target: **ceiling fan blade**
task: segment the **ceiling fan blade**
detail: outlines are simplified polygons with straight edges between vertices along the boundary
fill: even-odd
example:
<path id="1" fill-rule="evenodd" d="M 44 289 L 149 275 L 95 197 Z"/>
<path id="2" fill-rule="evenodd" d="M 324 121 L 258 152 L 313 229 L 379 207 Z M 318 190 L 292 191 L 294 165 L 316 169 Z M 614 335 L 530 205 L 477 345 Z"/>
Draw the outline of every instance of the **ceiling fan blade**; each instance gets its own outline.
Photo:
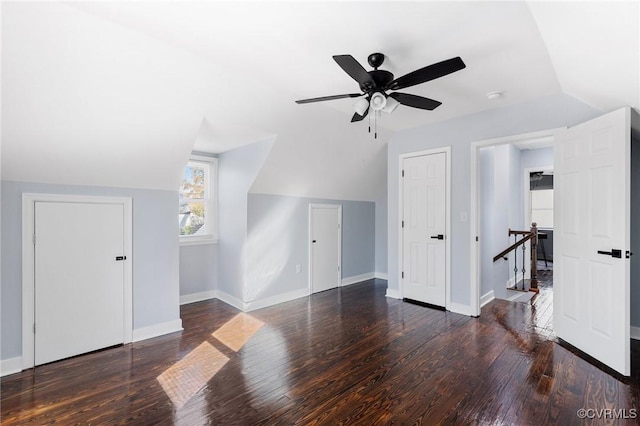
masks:
<path id="1" fill-rule="evenodd" d="M 433 110 L 442 104 L 440 102 L 432 99 L 410 94 L 394 92 L 389 95 L 391 97 L 400 103 L 400 104 L 416 108 L 428 110 Z"/>
<path id="2" fill-rule="evenodd" d="M 356 111 L 353 116 L 351 120 L 352 124 L 354 122 L 362 121 L 368 114 L 369 109 L 366 109 L 364 115 L 359 115 Z"/>
<path id="3" fill-rule="evenodd" d="M 351 93 L 353 94 L 348 94 L 336 95 L 321 97 L 298 100 L 294 101 L 298 104 L 302 104 L 316 102 L 332 100 L 346 98 L 352 98 L 364 96 L 360 93 Z"/>
<path id="4" fill-rule="evenodd" d="M 362 86 L 375 84 L 373 80 L 369 74 L 362 66 L 357 60 L 350 55 L 336 55 L 332 57 L 340 67 L 350 76 Z"/>
<path id="5" fill-rule="evenodd" d="M 391 82 L 387 88 L 392 90 L 396 90 L 405 88 L 433 80 L 465 68 L 466 66 L 460 57 L 456 57 L 451 59 L 447 60 L 427 66 L 400 77 Z"/>

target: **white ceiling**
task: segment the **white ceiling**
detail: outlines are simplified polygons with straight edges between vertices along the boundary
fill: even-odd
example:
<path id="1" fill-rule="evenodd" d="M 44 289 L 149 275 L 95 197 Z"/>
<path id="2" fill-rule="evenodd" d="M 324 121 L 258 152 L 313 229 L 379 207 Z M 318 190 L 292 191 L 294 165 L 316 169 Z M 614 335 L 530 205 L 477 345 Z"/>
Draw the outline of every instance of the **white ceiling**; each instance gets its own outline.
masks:
<path id="1" fill-rule="evenodd" d="M 390 1 L 368 2 L 170 2 L 2 3 L 3 179 L 72 183 L 82 171 L 86 184 L 174 189 L 186 156 L 191 149 L 216 153 L 276 135 L 275 147 L 253 187 L 253 191 L 351 199 L 377 199 L 386 181 L 386 141 L 396 131 L 563 92 L 605 112 L 624 105 L 640 108 L 640 51 L 638 2 L 405 2 Z M 356 83 L 337 66 L 331 55 L 351 54 L 366 67 L 367 55 L 379 51 L 387 57 L 382 67 L 398 76 L 438 61 L 461 55 L 467 69 L 402 91 L 441 100 L 442 106 L 431 112 L 400 106 L 392 115 L 379 118 L 377 141 L 367 133 L 368 121 L 351 124 L 353 98 L 298 106 L 293 100 L 359 91 Z M 488 101 L 487 92 L 504 91 L 503 99 Z M 151 164 L 138 165 L 146 154 Z M 128 173 L 113 173 L 114 165 Z"/>

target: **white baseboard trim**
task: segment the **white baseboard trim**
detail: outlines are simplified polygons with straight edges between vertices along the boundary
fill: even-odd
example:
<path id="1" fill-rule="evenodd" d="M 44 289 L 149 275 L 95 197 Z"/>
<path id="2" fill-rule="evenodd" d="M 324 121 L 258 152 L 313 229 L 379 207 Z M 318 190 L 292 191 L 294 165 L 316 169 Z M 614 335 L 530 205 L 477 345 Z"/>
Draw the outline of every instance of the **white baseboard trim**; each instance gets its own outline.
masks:
<path id="1" fill-rule="evenodd" d="M 635 340 L 640 340 L 640 327 L 630 326 L 630 337 Z"/>
<path id="2" fill-rule="evenodd" d="M 0 378 L 8 375 L 17 373 L 22 371 L 22 357 L 9 358 L 11 359 L 0 360 Z"/>
<path id="3" fill-rule="evenodd" d="M 215 290 L 215 297 L 225 303 L 241 311 L 246 311 L 246 307 L 244 302 L 234 296 L 232 296 L 225 292 L 219 290 Z"/>
<path id="4" fill-rule="evenodd" d="M 161 323 L 150 326 L 139 328 L 133 330 L 133 342 L 136 342 L 148 339 L 183 330 L 182 325 L 182 319 L 177 319 L 175 320 Z"/>
<path id="5" fill-rule="evenodd" d="M 387 288 L 386 294 L 385 296 L 389 298 L 398 299 L 402 299 L 402 297 L 399 291 L 394 289 L 391 289 Z"/>
<path id="6" fill-rule="evenodd" d="M 480 302 L 480 306 L 482 307 L 486 305 L 488 303 L 495 299 L 493 290 L 490 291 L 485 294 L 486 295 L 481 296 Z"/>
<path id="7" fill-rule="evenodd" d="M 350 277 L 342 278 L 341 282 L 341 286 L 345 286 L 362 282 L 363 281 L 370 280 L 375 278 L 375 274 L 374 272 L 370 272 L 370 273 L 361 274 L 359 275 Z"/>
<path id="8" fill-rule="evenodd" d="M 447 310 L 451 311 L 451 312 L 468 316 L 473 316 L 473 314 L 472 310 L 470 306 L 452 302 L 447 306 Z"/>
<path id="9" fill-rule="evenodd" d="M 388 274 L 385 272 L 375 272 L 375 278 L 379 279 L 388 280 Z"/>
<path id="10" fill-rule="evenodd" d="M 309 290 L 306 288 L 300 289 L 274 296 L 269 297 L 262 299 L 244 303 L 246 312 L 260 309 L 282 303 L 290 301 L 296 299 L 309 296 Z"/>
<path id="11" fill-rule="evenodd" d="M 180 296 L 180 305 L 182 305 L 197 302 L 214 298 L 216 298 L 217 291 L 213 290 L 204 292 L 196 293 Z"/>
<path id="12" fill-rule="evenodd" d="M 515 287 L 516 282 L 515 281 L 515 277 L 510 277 L 506 284 L 506 288 L 511 288 Z"/>

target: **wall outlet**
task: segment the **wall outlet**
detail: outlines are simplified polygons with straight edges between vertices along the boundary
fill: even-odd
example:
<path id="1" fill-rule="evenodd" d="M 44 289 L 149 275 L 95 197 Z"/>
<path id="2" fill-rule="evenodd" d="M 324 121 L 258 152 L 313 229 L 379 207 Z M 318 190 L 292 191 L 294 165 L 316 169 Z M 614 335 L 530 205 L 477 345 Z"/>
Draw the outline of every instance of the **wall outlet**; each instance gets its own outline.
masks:
<path id="1" fill-rule="evenodd" d="M 301 271 L 301 264 L 296 264 L 296 273 L 300 273 Z"/>

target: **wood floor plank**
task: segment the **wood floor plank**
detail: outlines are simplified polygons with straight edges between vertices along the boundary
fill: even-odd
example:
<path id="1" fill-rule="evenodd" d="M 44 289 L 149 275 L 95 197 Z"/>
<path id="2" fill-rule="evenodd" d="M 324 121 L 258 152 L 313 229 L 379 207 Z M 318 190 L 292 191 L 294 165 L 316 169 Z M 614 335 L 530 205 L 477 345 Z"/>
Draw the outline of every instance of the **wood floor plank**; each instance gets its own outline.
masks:
<path id="1" fill-rule="evenodd" d="M 640 403 L 640 344 L 632 342 L 632 378 L 623 378 L 587 356 L 559 344 L 552 329 L 552 287 L 542 285 L 540 293 L 527 303 L 495 300 L 486 305 L 477 319 L 386 298 L 386 282 L 372 280 L 248 313 L 251 318 L 265 323 L 246 338 L 234 340 L 233 331 L 225 334 L 239 344 L 227 346 L 214 333 L 238 315 L 237 310 L 216 299 L 181 306 L 184 331 L 52 363 L 0 379 L 0 421 L 3 425 L 44 424 L 186 425 L 211 424 L 237 425 L 416 424 L 581 424 L 576 414 L 577 408 L 636 409 Z M 227 359 L 218 371 L 197 390 L 192 383 L 186 400 L 173 401 L 157 379 L 171 367 L 199 357 L 189 355 L 204 345 Z M 179 374 L 162 376 L 177 381 L 194 379 L 186 368 L 184 378 Z M 607 424 L 595 420 L 583 424 Z"/>

